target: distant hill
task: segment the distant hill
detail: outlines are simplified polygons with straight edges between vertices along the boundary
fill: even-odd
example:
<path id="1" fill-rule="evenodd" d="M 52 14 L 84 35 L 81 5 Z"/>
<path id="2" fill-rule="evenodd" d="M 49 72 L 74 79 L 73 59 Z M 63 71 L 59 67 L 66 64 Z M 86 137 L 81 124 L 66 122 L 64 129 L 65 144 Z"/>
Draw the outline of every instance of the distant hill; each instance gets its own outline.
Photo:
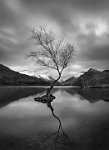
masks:
<path id="1" fill-rule="evenodd" d="M 77 79 L 74 77 L 72 77 L 66 80 L 61 82 L 61 85 L 64 86 L 72 86 L 74 82 L 76 82 Z"/>
<path id="2" fill-rule="evenodd" d="M 72 86 L 87 87 L 109 87 L 109 70 L 99 71 L 92 68 L 90 68 L 90 69 L 79 77 L 78 78 L 72 77 L 60 83 L 64 86 Z"/>
<path id="3" fill-rule="evenodd" d="M 7 67 L 1 64 L 0 65 L 0 86 L 30 86 L 28 85 L 35 86 L 41 86 L 39 85 L 45 86 L 50 85 L 52 81 L 54 81 L 55 80 L 51 77 L 50 76 L 48 81 L 48 79 L 40 78 L 32 76 L 31 76 L 14 71 Z M 89 87 L 109 87 L 109 70 L 100 71 L 90 68 L 90 69 L 79 77 L 78 78 L 72 77 L 60 83 L 58 82 L 54 85 L 60 86 L 58 85 L 68 86 L 72 86 Z"/>
<path id="4" fill-rule="evenodd" d="M 76 86 L 87 87 L 109 87 L 109 70 L 106 70 L 102 71 L 102 72 L 91 68 L 90 69 L 78 78 L 77 79 L 77 80 L 72 84 Z"/>
<path id="5" fill-rule="evenodd" d="M 27 75 L 14 71 L 7 67 L 1 64 L 0 65 L 0 85 L 11 86 L 20 86 L 33 85 L 37 85 L 35 86 L 40 85 L 50 85 L 51 81 L 48 81 L 41 78 L 39 78 L 32 76 Z"/>

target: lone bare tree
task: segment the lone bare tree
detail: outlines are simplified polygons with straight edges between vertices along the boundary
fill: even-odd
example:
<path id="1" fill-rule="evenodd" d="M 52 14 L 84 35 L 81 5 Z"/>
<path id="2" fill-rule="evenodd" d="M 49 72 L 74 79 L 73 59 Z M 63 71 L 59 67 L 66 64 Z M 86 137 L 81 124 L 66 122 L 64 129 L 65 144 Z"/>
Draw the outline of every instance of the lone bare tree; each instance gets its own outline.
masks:
<path id="1" fill-rule="evenodd" d="M 39 65 L 47 67 L 53 69 L 55 69 L 56 70 L 58 74 L 58 78 L 52 82 L 52 83 L 49 89 L 48 87 L 47 94 L 45 95 L 50 96 L 52 90 L 54 85 L 61 77 L 63 71 L 68 65 L 72 60 L 75 53 L 75 47 L 69 43 L 65 44 L 63 38 L 61 37 L 59 38 L 52 30 L 48 30 L 44 27 L 40 26 L 38 30 L 33 29 L 31 38 L 34 42 L 35 46 L 37 46 L 37 49 L 32 51 L 27 54 L 27 58 L 32 58 L 32 60 L 36 63 L 41 64 Z"/>

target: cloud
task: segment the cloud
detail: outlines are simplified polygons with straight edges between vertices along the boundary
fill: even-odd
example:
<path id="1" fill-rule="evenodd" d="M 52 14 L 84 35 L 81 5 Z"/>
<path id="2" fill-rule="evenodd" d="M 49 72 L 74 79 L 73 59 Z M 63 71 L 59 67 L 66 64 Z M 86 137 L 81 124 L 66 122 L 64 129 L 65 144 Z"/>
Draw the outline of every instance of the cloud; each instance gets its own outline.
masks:
<path id="1" fill-rule="evenodd" d="M 75 71 L 85 69 L 89 67 L 93 67 L 94 63 L 98 66 L 109 66 L 107 65 L 109 58 L 109 49 L 108 51 L 109 45 L 109 21 L 108 16 L 109 12 L 108 7 L 109 9 L 109 1 L 107 0 L 54 0 L 15 0 L 1 0 L 0 3 L 0 61 L 9 65 L 17 65 L 15 66 L 23 65 L 27 66 L 28 62 L 23 59 L 25 54 L 31 47 L 32 42 L 28 40 L 29 34 L 29 28 L 32 27 L 37 26 L 41 24 L 46 24 L 60 33 L 63 33 L 66 39 L 71 42 L 76 42 L 77 46 L 79 49 L 77 52 L 77 57 L 75 61 L 76 65 L 82 65 L 80 69 L 75 70 L 74 66 L 71 68 Z"/>
<path id="2" fill-rule="evenodd" d="M 103 45 L 105 46 L 91 47 L 88 52 L 85 52 L 85 57 L 90 60 L 94 60 L 98 61 L 96 60 L 105 61 L 109 61 L 109 45 Z"/>

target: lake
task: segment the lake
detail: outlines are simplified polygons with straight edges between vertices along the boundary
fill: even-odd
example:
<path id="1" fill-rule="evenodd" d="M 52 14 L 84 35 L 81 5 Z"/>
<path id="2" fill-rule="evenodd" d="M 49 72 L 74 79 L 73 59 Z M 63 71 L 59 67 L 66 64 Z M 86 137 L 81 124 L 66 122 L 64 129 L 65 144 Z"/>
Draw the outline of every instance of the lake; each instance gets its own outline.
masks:
<path id="1" fill-rule="evenodd" d="M 47 88 L 35 87 L 0 87 L 0 150 L 109 150 L 109 88 L 102 89 L 104 88 L 77 89 L 71 88 L 65 87 L 67 88 L 54 88 L 52 93 L 56 98 L 51 103 L 47 104 L 34 101 L 34 98 L 45 94 Z"/>

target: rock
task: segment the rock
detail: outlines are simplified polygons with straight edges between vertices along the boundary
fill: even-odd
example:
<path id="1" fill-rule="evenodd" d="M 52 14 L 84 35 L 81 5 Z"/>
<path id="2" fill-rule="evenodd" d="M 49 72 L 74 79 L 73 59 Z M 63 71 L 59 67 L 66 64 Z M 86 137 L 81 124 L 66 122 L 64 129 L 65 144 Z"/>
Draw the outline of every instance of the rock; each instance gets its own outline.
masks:
<path id="1" fill-rule="evenodd" d="M 53 101 L 55 99 L 55 95 L 54 97 L 51 93 L 50 96 L 46 95 L 41 96 L 43 97 L 38 97 L 34 98 L 35 101 L 45 103 Z"/>

